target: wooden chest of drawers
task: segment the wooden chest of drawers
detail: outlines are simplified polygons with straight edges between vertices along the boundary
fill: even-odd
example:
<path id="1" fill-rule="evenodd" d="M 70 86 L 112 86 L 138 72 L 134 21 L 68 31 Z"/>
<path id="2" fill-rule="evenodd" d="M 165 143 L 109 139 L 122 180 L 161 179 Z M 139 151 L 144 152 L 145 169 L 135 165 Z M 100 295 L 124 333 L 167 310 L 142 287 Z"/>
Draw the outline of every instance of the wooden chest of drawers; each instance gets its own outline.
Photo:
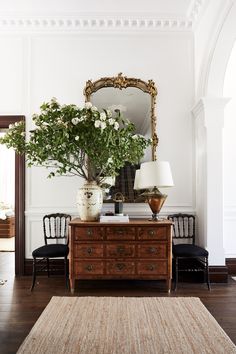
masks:
<path id="1" fill-rule="evenodd" d="M 15 236 L 15 218 L 13 215 L 12 217 L 8 217 L 4 220 L 0 220 L 0 238 L 10 238 Z"/>
<path id="2" fill-rule="evenodd" d="M 70 249 L 69 259 L 71 292 L 74 292 L 75 279 L 157 279 L 166 279 L 167 289 L 169 292 L 171 288 L 172 251 L 171 222 L 166 220 L 155 222 L 143 220 L 131 219 L 129 223 L 113 223 L 83 222 L 78 219 L 73 219 L 70 224 L 70 241 L 69 245 Z"/>

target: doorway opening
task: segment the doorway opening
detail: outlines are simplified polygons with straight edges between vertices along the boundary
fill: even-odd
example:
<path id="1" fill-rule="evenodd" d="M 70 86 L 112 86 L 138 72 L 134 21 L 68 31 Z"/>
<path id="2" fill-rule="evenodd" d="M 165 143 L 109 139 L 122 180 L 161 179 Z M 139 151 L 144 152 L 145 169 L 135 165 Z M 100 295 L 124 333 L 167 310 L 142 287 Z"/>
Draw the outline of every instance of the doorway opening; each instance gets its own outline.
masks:
<path id="1" fill-rule="evenodd" d="M 0 254 L 2 257 L 1 265 L 8 264 L 9 273 L 15 273 L 15 275 L 20 276 L 25 274 L 25 220 L 24 216 L 25 202 L 25 161 L 24 156 L 16 154 L 8 149 L 3 145 L 1 145 L 0 156 L 0 239 Z M 0 135 L 5 134 L 10 124 L 25 120 L 25 116 L 0 116 Z"/>

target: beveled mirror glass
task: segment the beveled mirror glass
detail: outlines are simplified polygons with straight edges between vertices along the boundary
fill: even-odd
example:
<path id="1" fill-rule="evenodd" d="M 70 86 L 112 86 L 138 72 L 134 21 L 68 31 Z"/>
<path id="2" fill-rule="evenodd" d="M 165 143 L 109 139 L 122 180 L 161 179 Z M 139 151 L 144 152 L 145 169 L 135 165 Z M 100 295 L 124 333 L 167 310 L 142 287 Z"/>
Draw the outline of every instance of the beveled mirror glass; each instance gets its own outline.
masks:
<path id="1" fill-rule="evenodd" d="M 145 161 L 156 160 L 156 149 L 158 142 L 156 131 L 156 119 L 155 110 L 157 91 L 155 84 L 152 80 L 144 81 L 140 79 L 126 77 L 120 73 L 115 77 L 105 77 L 95 81 L 90 80 L 86 82 L 86 86 L 84 92 L 86 102 L 90 101 L 95 106 L 101 111 L 104 108 L 112 110 L 118 109 L 128 119 L 136 125 L 136 133 L 152 139 L 152 145 L 146 152 L 141 162 Z M 104 198 L 104 202 L 111 202 L 114 195 L 121 192 L 125 198 L 125 202 L 131 203 L 137 201 L 144 201 L 139 197 L 139 192 L 133 189 L 135 170 L 140 166 L 132 166 L 127 164 L 120 172 L 115 181 L 115 185 L 110 188 L 108 193 Z"/>

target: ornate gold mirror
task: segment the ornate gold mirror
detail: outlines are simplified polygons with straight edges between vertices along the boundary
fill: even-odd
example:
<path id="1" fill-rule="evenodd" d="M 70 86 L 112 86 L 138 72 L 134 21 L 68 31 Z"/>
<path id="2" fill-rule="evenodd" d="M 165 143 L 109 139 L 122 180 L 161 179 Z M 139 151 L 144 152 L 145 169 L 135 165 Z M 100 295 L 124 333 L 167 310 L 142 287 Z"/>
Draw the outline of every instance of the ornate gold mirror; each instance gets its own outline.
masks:
<path id="1" fill-rule="evenodd" d="M 120 73 L 115 77 L 105 77 L 95 81 L 87 80 L 84 92 L 86 102 L 90 101 L 95 106 L 100 110 L 106 108 L 112 110 L 118 110 L 136 126 L 136 133 L 152 139 L 152 145 L 147 151 L 142 161 L 156 160 L 156 149 L 158 142 L 156 131 L 156 121 L 155 110 L 157 91 L 155 84 L 152 80 L 144 81 L 140 79 L 126 77 Z M 135 171 L 138 166 L 134 166 L 126 165 L 120 172 L 119 176 L 116 177 L 116 180 L 111 192 L 105 201 L 110 202 L 111 200 L 111 195 L 120 192 L 125 196 L 125 202 L 135 202 L 138 198 L 138 192 L 133 190 Z"/>

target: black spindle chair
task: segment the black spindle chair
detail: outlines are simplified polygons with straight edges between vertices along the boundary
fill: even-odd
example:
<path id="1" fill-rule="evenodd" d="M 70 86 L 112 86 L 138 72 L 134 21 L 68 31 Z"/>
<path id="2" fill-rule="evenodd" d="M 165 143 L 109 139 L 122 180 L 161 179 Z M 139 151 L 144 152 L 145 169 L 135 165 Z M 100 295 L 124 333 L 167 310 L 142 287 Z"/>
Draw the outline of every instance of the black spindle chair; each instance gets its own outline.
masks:
<path id="1" fill-rule="evenodd" d="M 204 279 L 207 284 L 209 291 L 210 289 L 209 275 L 208 256 L 208 251 L 200 246 L 195 245 L 195 217 L 194 215 L 178 213 L 179 214 L 173 214 L 168 216 L 168 219 L 173 222 L 173 251 L 172 249 L 175 271 L 175 286 L 174 290 L 178 289 L 177 288 L 179 276 L 179 272 L 204 272 Z"/>
<path id="2" fill-rule="evenodd" d="M 69 227 L 69 223 L 71 219 L 70 215 L 62 213 L 55 213 L 53 214 L 45 215 L 43 218 L 43 229 L 45 245 L 40 247 L 36 249 L 32 252 L 33 260 L 33 277 L 32 281 L 31 292 L 34 288 L 36 279 L 36 275 L 37 271 L 44 271 L 46 268 L 48 277 L 49 277 L 50 273 L 50 258 L 57 258 L 64 257 L 64 270 L 66 287 L 68 287 L 68 274 L 67 257 L 69 252 L 68 241 Z M 37 266 L 40 265 L 40 268 Z"/>

